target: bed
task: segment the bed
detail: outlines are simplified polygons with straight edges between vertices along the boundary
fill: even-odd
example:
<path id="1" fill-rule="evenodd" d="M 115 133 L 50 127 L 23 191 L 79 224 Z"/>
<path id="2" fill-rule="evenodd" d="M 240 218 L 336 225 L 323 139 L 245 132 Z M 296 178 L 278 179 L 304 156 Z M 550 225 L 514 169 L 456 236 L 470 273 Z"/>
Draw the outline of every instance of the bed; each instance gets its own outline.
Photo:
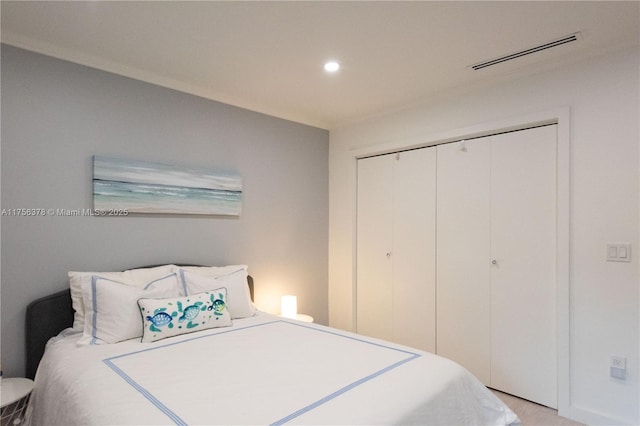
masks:
<path id="1" fill-rule="evenodd" d="M 118 281 L 92 276 L 91 284 L 84 286 L 94 297 L 87 306 L 82 325 L 77 311 L 78 295 L 68 292 L 35 301 L 27 310 L 27 363 L 37 370 L 29 415 L 34 425 L 198 425 L 363 424 L 505 425 L 518 423 L 517 416 L 465 369 L 448 359 L 407 347 L 316 324 L 304 323 L 261 312 L 253 306 L 253 279 L 243 269 L 241 286 L 211 275 L 212 269 L 172 265 L 180 290 L 177 297 L 156 297 L 174 283 L 168 279 L 158 279 L 135 291 L 156 291 L 150 297 L 142 296 L 135 308 L 142 319 L 142 337 L 128 338 L 126 334 L 115 338 L 95 324 L 110 327 L 105 321 L 115 308 L 107 303 L 103 291 L 118 287 Z M 66 313 L 53 322 L 47 313 L 59 312 L 60 304 Z M 100 312 L 101 303 L 109 308 Z M 44 354 L 39 353 L 46 343 Z"/>

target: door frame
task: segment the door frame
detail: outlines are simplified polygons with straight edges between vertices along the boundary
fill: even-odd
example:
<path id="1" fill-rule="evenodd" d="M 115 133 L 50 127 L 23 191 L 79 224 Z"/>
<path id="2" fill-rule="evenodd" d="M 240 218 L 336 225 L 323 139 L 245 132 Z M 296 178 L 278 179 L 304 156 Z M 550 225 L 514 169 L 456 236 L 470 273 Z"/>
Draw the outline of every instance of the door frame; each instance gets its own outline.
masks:
<path id="1" fill-rule="evenodd" d="M 570 321 L 571 301 L 570 297 L 571 281 L 570 223 L 571 207 L 571 144 L 570 123 L 571 111 L 569 105 L 542 111 L 469 126 L 438 133 L 429 134 L 368 147 L 353 149 L 351 153 L 351 175 L 350 183 L 352 200 L 356 200 L 357 190 L 357 160 L 366 157 L 431 146 L 512 131 L 549 124 L 557 124 L 557 162 L 556 166 L 557 190 L 556 199 L 557 203 L 556 222 L 557 229 L 556 242 L 556 319 L 558 414 L 565 417 L 571 416 L 570 384 Z M 356 326 L 356 278 L 354 273 L 352 279 L 352 324 Z M 351 240 L 355 242 L 356 212 L 352 211 L 352 217 L 354 234 Z M 353 270 L 355 271 L 356 256 L 353 256 Z"/>

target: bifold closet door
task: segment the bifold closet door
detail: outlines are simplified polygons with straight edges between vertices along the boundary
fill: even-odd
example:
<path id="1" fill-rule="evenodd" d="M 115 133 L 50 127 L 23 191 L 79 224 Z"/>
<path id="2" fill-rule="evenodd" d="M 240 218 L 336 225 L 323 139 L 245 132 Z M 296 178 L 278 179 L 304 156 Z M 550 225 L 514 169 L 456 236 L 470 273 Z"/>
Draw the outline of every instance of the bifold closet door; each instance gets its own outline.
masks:
<path id="1" fill-rule="evenodd" d="M 437 202 L 437 353 L 461 363 L 488 386 L 551 407 L 557 407 L 556 336 L 556 126 L 552 125 L 438 146 Z"/>
<path id="2" fill-rule="evenodd" d="M 490 385 L 491 327 L 490 318 L 491 276 L 490 263 L 491 197 L 490 189 L 491 179 L 491 147 L 489 137 L 438 146 L 437 201 L 437 353 L 463 365 L 486 385 Z"/>
<path id="3" fill-rule="evenodd" d="M 358 333 L 388 340 L 431 352 L 435 352 L 435 203 L 436 151 L 433 147 L 357 160 L 357 252 L 356 321 Z"/>
<path id="4" fill-rule="evenodd" d="M 492 136 L 492 234 L 491 243 L 492 261 L 491 316 L 491 359 L 491 386 L 553 408 L 557 408 L 556 327 L 556 154 L 556 125 Z"/>
<path id="5" fill-rule="evenodd" d="M 392 308 L 393 338 L 395 342 L 430 352 L 435 352 L 436 324 L 435 276 L 436 248 L 436 210 L 435 206 L 436 176 L 436 148 L 432 147 L 403 152 L 396 154 L 394 164 L 393 231 L 393 250 L 392 254 L 393 272 L 393 303 Z"/>
<path id="6" fill-rule="evenodd" d="M 389 317 L 391 313 L 392 289 L 392 264 L 391 260 L 393 205 L 393 159 L 391 155 L 386 155 L 361 159 L 357 163 L 357 295 L 356 299 L 357 332 L 364 335 L 392 340 L 392 323 Z"/>

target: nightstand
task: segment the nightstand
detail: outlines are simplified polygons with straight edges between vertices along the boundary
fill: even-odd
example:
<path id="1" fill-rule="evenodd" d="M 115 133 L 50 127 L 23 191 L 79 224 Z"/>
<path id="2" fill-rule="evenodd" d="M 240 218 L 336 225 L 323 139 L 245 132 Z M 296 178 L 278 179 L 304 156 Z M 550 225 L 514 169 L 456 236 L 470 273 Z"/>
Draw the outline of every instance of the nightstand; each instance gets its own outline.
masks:
<path id="1" fill-rule="evenodd" d="M 314 318 L 312 316 L 304 314 L 297 314 L 295 319 L 299 321 L 310 323 L 312 323 L 314 322 Z"/>
<path id="2" fill-rule="evenodd" d="M 308 323 L 312 323 L 314 322 L 314 318 L 312 316 L 304 314 L 296 314 L 295 317 L 280 315 L 280 317 L 288 319 L 293 319 L 299 321 Z"/>
<path id="3" fill-rule="evenodd" d="M 0 426 L 7 426 L 28 425 L 30 420 L 26 417 L 28 404 L 34 384 L 32 380 L 24 378 L 3 378 L 0 382 Z"/>

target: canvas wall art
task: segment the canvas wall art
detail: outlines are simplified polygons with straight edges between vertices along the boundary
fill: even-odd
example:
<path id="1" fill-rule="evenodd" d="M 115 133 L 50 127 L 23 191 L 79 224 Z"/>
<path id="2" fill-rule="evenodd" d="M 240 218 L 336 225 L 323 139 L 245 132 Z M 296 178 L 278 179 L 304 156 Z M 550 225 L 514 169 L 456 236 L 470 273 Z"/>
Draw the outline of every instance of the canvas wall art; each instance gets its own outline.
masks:
<path id="1" fill-rule="evenodd" d="M 222 174 L 210 170 L 104 157 L 93 156 L 93 193 L 94 209 L 99 210 L 125 209 L 130 213 L 150 213 L 240 216 L 242 204 L 242 179 L 238 176 Z"/>

